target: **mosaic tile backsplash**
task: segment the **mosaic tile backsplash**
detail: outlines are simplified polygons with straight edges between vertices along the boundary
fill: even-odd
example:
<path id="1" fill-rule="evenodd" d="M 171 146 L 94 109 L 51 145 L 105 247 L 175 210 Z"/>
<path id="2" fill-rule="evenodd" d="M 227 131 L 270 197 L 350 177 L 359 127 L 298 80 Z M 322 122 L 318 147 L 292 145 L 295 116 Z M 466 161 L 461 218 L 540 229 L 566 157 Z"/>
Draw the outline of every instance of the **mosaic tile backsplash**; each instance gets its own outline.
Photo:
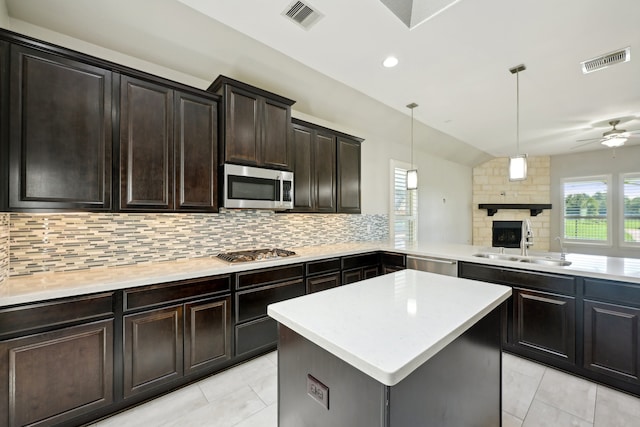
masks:
<path id="1" fill-rule="evenodd" d="M 219 252 L 264 247 L 281 247 L 286 248 L 348 242 L 384 240 L 388 238 L 388 215 L 304 214 L 278 214 L 270 211 L 234 210 L 223 210 L 218 214 L 109 214 L 84 213 L 62 214 L 32 214 L 10 213 L 9 240 L 10 245 L 8 268 L 10 277 L 52 271 L 64 271 L 211 256 Z M 0 250 L 0 265 L 5 257 Z M 3 235 L 0 227 L 0 242 Z"/>
<path id="2" fill-rule="evenodd" d="M 8 277 L 9 273 L 9 213 L 0 213 L 0 287 Z"/>

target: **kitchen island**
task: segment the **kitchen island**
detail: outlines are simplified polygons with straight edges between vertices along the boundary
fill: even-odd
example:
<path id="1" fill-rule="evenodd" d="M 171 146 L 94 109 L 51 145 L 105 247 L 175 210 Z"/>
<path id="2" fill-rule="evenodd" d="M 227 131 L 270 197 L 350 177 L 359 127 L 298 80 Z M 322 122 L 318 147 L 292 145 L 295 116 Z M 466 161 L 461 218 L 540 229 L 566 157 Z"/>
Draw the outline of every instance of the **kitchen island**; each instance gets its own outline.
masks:
<path id="1" fill-rule="evenodd" d="M 270 305 L 267 313 L 279 322 L 278 416 L 280 427 L 341 426 L 419 426 L 501 425 L 501 396 L 500 305 L 512 295 L 509 287 L 410 270 L 405 270 L 345 286 Z"/>

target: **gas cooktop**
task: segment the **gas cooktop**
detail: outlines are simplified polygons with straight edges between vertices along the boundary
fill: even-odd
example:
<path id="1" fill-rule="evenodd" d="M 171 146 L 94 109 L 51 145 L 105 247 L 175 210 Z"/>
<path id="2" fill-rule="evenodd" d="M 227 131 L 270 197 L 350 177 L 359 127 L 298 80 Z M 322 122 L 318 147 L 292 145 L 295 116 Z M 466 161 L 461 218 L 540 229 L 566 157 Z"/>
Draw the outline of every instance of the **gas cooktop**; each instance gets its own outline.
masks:
<path id="1" fill-rule="evenodd" d="M 220 253 L 216 256 L 223 260 L 231 263 L 257 261 L 292 256 L 297 254 L 295 252 L 276 248 L 268 248 L 266 249 L 258 249 Z"/>

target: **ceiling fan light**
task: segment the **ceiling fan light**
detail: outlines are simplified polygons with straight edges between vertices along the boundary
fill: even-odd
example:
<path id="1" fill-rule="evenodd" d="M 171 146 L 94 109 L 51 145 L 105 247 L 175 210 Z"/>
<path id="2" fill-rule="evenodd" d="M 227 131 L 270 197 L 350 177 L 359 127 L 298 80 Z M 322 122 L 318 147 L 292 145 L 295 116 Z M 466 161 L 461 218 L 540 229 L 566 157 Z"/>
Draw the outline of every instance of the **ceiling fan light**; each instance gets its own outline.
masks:
<path id="1" fill-rule="evenodd" d="M 601 141 L 601 145 L 602 144 L 608 147 L 613 148 L 622 146 L 626 142 L 628 138 L 621 136 L 617 137 L 615 137 L 607 138 Z"/>
<path id="2" fill-rule="evenodd" d="M 509 166 L 509 181 L 517 181 L 526 180 L 527 176 L 527 158 L 526 154 L 524 155 L 519 155 L 510 157 Z"/>
<path id="3" fill-rule="evenodd" d="M 412 169 L 407 171 L 406 181 L 407 183 L 407 190 L 416 190 L 418 187 L 418 172 L 416 169 Z"/>

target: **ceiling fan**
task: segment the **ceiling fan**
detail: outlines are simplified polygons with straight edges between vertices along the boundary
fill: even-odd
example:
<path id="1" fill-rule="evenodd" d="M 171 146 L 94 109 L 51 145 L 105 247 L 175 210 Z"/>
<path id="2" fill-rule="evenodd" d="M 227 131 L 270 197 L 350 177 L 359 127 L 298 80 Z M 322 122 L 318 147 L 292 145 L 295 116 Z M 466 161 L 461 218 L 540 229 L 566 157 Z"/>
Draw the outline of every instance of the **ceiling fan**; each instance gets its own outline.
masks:
<path id="1" fill-rule="evenodd" d="M 603 133 L 601 138 L 593 138 L 578 140 L 575 142 L 586 142 L 572 148 L 581 147 L 597 141 L 606 146 L 613 148 L 622 146 L 630 139 L 640 139 L 640 131 L 627 131 L 623 129 L 617 129 L 616 127 L 620 122 L 620 120 L 612 120 L 608 122 L 613 128 Z"/>

